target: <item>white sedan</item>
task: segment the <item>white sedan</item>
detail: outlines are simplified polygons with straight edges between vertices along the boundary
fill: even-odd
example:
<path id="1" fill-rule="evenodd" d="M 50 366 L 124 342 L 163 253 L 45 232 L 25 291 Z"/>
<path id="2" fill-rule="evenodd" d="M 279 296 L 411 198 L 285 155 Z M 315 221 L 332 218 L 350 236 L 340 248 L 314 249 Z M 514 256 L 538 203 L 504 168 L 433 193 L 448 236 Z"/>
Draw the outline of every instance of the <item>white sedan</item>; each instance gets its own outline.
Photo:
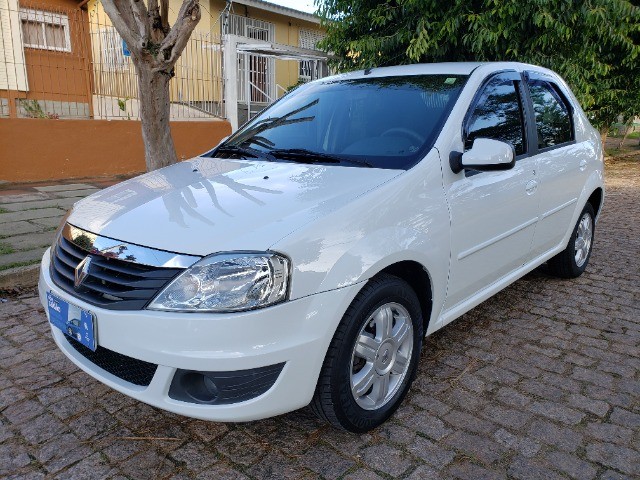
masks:
<path id="1" fill-rule="evenodd" d="M 315 412 L 334 425 L 357 433 L 382 424 L 398 407 L 414 379 L 424 337 L 441 328 L 546 261 L 550 273 L 565 278 L 579 277 L 588 265 L 596 221 L 603 202 L 603 152 L 600 138 L 564 81 L 548 69 L 517 63 L 444 63 L 370 69 L 318 80 L 297 88 L 205 155 L 115 185 L 78 202 L 64 219 L 54 244 L 43 258 L 39 289 L 57 346 L 81 369 L 113 388 L 149 404 L 187 416 L 218 421 L 247 421 L 281 414 L 310 404 Z"/>

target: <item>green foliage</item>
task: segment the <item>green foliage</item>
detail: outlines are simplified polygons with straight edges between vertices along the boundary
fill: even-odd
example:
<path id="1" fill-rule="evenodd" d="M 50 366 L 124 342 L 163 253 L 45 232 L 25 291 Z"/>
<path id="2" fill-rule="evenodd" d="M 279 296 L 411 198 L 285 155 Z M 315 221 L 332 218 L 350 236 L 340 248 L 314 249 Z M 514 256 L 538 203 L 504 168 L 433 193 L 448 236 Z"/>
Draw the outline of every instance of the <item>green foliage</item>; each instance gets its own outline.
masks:
<path id="1" fill-rule="evenodd" d="M 47 118 L 47 114 L 43 111 L 41 106 L 37 100 L 20 100 L 21 105 L 24 109 L 28 117 L 33 118 Z"/>
<path id="2" fill-rule="evenodd" d="M 51 112 L 45 113 L 42 109 L 40 103 L 36 100 L 29 100 L 21 99 L 20 103 L 29 118 L 59 119 L 59 115 Z"/>
<path id="3" fill-rule="evenodd" d="M 117 101 L 119 109 L 123 112 L 126 112 L 126 103 L 129 99 L 129 97 L 126 97 L 123 99 L 118 98 Z"/>
<path id="4" fill-rule="evenodd" d="M 564 76 L 596 127 L 607 127 L 620 114 L 627 118 L 640 112 L 640 0 L 452 0 L 445 2 L 434 0 L 316 0 L 328 35 L 319 46 L 335 53 L 339 58 L 334 65 L 340 71 L 379 66 L 425 62 L 454 61 L 517 61 L 546 66 Z"/>
<path id="5" fill-rule="evenodd" d="M 123 99 L 117 98 L 117 101 L 119 109 L 123 112 L 127 113 L 127 119 L 131 119 L 130 115 L 127 111 L 127 103 L 130 99 L 130 97 L 126 97 Z"/>

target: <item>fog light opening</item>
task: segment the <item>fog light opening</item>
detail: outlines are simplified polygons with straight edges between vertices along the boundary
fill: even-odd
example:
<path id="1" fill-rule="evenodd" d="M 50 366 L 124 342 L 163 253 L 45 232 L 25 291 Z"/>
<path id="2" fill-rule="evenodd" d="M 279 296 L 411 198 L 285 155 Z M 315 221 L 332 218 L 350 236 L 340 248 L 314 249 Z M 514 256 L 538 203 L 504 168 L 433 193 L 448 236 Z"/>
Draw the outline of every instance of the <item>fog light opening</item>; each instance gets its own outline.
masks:
<path id="1" fill-rule="evenodd" d="M 219 390 L 214 381 L 207 376 L 197 372 L 190 372 L 183 375 L 180 382 L 183 391 L 190 397 L 198 402 L 207 403 L 215 402 L 219 394 Z"/>

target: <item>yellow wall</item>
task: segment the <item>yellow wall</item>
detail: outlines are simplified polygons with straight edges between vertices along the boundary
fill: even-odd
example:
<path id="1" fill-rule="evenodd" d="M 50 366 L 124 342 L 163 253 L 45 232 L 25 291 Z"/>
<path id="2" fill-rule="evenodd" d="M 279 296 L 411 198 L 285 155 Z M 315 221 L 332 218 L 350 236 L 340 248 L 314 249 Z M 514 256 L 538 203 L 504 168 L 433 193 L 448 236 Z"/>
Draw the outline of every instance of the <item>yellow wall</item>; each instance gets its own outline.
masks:
<path id="1" fill-rule="evenodd" d="M 299 19 L 238 4 L 234 4 L 232 8 L 231 13 L 273 23 L 275 26 L 275 42 L 282 44 L 299 47 L 299 29 L 316 30 L 321 30 L 320 25 L 316 23 Z M 294 85 L 298 82 L 298 77 L 299 69 L 297 61 L 290 61 L 276 60 L 276 84 L 285 88 Z M 220 21 L 213 25 L 219 17 L 227 2 L 220 0 L 210 0 L 210 8 L 211 16 L 214 17 L 211 23 L 214 33 L 220 33 Z M 278 96 L 280 96 L 282 91 L 278 88 Z M 176 3 L 180 0 L 171 0 Z"/>
<path id="2" fill-rule="evenodd" d="M 174 69 L 176 75 L 170 85 L 171 101 L 220 101 L 222 97 L 221 62 L 219 52 L 211 48 L 213 43 L 219 43 L 219 34 L 215 32 L 214 39 L 209 36 L 212 20 L 203 8 L 203 15 Z M 114 68 L 105 63 L 102 54 L 104 38 L 99 31 L 113 25 L 98 0 L 91 0 L 88 5 L 91 39 L 92 57 L 94 61 L 94 75 L 97 95 L 126 99 L 138 97 L 135 69 L 131 61 L 124 67 Z M 169 14 L 170 24 L 175 23 L 182 0 L 171 0 Z M 188 69 L 182 66 L 188 64 Z"/>
<path id="3" fill-rule="evenodd" d="M 193 100 L 218 101 L 222 98 L 222 84 L 218 77 L 221 66 L 216 58 L 200 57 L 198 45 L 194 44 L 195 55 L 190 63 L 198 71 L 201 78 L 196 82 L 183 78 L 180 67 L 180 60 L 176 68 L 176 77 L 172 82 L 171 90 L 172 100 L 187 97 Z M 321 30 L 317 23 L 307 21 L 238 4 L 233 4 L 231 13 L 269 22 L 275 24 L 275 39 L 277 43 L 299 47 L 299 29 Z M 99 93 L 124 98 L 137 96 L 137 86 L 133 80 L 133 65 L 125 71 L 108 71 L 102 67 L 97 67 L 93 70 Z M 210 0 L 209 4 L 202 2 L 202 17 L 192 36 L 192 40 L 208 34 L 210 39 L 217 38 L 221 32 L 221 23 L 220 16 L 226 5 L 225 0 Z M 88 5 L 92 40 L 93 58 L 99 63 L 100 50 L 98 29 L 112 24 L 97 0 L 91 0 Z M 277 89 L 278 97 L 282 95 L 284 89 L 296 84 L 298 80 L 299 67 L 297 61 L 276 60 L 275 83 L 281 87 Z M 182 0 L 170 0 L 170 25 L 175 22 Z M 216 64 L 212 70 L 212 62 Z"/>

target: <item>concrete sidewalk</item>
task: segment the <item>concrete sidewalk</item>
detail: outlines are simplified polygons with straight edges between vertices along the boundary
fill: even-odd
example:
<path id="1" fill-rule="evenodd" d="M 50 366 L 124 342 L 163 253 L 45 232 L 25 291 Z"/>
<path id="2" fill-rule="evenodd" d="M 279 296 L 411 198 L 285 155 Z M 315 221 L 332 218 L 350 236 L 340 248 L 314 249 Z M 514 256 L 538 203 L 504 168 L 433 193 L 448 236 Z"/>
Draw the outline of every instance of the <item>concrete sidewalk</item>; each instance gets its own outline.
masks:
<path id="1" fill-rule="evenodd" d="M 66 211 L 77 201 L 106 187 L 122 181 L 122 178 L 85 179 L 82 183 L 70 183 L 6 184 L 0 187 L 0 289 L 36 285 L 38 265 L 45 250 L 52 243 L 55 232 Z"/>

